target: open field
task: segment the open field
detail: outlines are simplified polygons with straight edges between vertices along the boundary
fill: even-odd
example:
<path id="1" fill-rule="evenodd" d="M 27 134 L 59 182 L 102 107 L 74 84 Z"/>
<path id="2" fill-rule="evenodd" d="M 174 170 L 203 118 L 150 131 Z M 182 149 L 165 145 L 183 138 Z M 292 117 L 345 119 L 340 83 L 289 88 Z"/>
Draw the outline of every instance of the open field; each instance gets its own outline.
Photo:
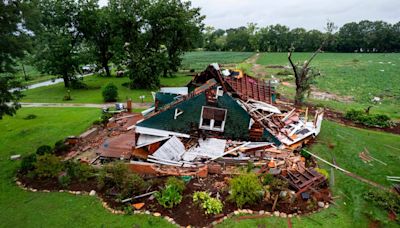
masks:
<path id="1" fill-rule="evenodd" d="M 321 53 L 316 56 L 311 65 L 315 67 L 321 71 L 322 76 L 317 79 L 317 87 L 318 91 L 328 92 L 339 96 L 339 101 L 314 99 L 311 99 L 313 102 L 340 110 L 345 111 L 352 108 L 364 109 L 370 105 L 374 105 L 372 112 L 387 114 L 395 118 L 400 119 L 400 58 L 400 54 L 384 54 L 380 53 L 372 54 L 348 53 Z M 266 66 L 271 65 L 288 65 L 287 53 L 263 53 L 256 63 Z M 293 53 L 294 62 L 302 62 L 310 57 L 312 53 Z M 283 73 L 283 69 L 264 68 L 268 74 L 273 75 L 278 78 L 288 76 L 279 76 L 278 73 Z M 289 87 L 281 86 L 280 91 L 291 96 L 294 94 L 294 87 Z M 375 104 L 370 101 L 375 97 L 379 97 L 382 99 L 381 104 Z M 348 102 L 341 101 L 340 97 L 349 96 L 353 101 Z M 288 81 L 293 82 L 293 79 Z"/>
<path id="2" fill-rule="evenodd" d="M 19 189 L 12 180 L 19 163 L 8 159 L 10 155 L 19 153 L 23 155 L 30 153 L 39 146 L 45 144 L 52 145 L 56 141 L 70 135 L 77 135 L 88 127 L 100 114 L 99 109 L 71 108 L 22 108 L 15 117 L 7 117 L 0 121 L 0 152 L 0 170 L 0 185 L 2 190 L 0 194 L 0 206 L 2 210 L 0 217 L 3 227 L 22 227 L 31 226 L 36 227 L 77 226 L 97 227 L 101 226 L 110 227 L 132 227 L 136 224 L 142 227 L 165 227 L 169 225 L 163 220 L 148 216 L 130 216 L 114 215 L 103 209 L 99 200 L 86 196 L 74 196 L 63 193 L 29 193 Z M 386 186 L 390 185 L 385 179 L 385 175 L 395 175 L 400 172 L 398 151 L 385 147 L 384 144 L 400 149 L 400 136 L 383 133 L 345 127 L 329 121 L 324 121 L 322 131 L 311 151 L 330 161 L 334 155 L 338 165 L 348 170 Z M 328 209 L 310 216 L 292 219 L 293 227 L 330 227 L 334 226 L 343 227 L 367 227 L 369 222 L 368 217 L 373 217 L 382 221 L 385 226 L 395 226 L 395 224 L 388 221 L 385 213 L 365 202 L 361 195 L 371 187 L 367 185 L 335 171 L 335 184 L 332 188 L 335 196 L 339 196 L 336 202 L 339 206 L 332 206 Z M 238 222 L 233 219 L 224 222 L 220 227 L 253 227 L 264 224 L 268 227 L 273 226 L 287 226 L 287 219 L 266 218 L 262 219 L 245 220 Z M 366 146 L 371 155 L 387 163 L 388 167 L 375 162 L 371 165 L 365 164 L 359 159 L 358 154 Z M 39 117 L 29 121 L 22 118 L 29 114 L 34 114 Z M 329 167 L 321 165 L 329 171 Z"/>
<path id="3" fill-rule="evenodd" d="M 181 68 L 185 70 L 195 69 L 197 71 L 201 71 L 205 69 L 210 63 L 214 63 L 216 62 L 220 64 L 235 64 L 243 62 L 254 54 L 253 52 L 222 52 L 214 51 L 216 52 L 210 51 L 198 51 L 194 52 L 189 52 L 184 55 L 182 64 Z"/>

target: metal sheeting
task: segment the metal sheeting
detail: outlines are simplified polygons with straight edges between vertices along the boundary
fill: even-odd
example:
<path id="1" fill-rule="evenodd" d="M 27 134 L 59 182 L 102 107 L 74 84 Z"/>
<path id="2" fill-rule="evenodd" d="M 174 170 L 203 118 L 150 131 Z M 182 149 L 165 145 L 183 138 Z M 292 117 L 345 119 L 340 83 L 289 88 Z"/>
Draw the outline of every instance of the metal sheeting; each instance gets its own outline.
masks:
<path id="1" fill-rule="evenodd" d="M 226 144 L 226 140 L 213 138 L 208 138 L 205 140 L 200 139 L 199 142 L 199 146 L 190 148 L 187 152 L 183 154 L 183 157 L 182 157 L 184 161 L 191 161 L 195 160 L 196 157 L 204 157 L 215 158 L 221 156 L 224 152 Z"/>
<path id="2" fill-rule="evenodd" d="M 187 95 L 188 93 L 188 87 L 162 87 L 161 89 L 160 87 L 160 92 L 167 93 L 182 95 Z"/>
<path id="3" fill-rule="evenodd" d="M 140 148 L 144 146 L 146 146 L 169 138 L 171 138 L 167 136 L 165 137 L 161 136 L 157 136 L 144 134 L 140 134 L 140 135 L 136 144 L 136 148 Z"/>
<path id="4" fill-rule="evenodd" d="M 185 147 L 183 143 L 175 136 L 173 136 L 173 137 L 163 144 L 152 156 L 162 159 L 166 160 L 175 161 L 180 161 L 182 156 L 185 151 Z"/>

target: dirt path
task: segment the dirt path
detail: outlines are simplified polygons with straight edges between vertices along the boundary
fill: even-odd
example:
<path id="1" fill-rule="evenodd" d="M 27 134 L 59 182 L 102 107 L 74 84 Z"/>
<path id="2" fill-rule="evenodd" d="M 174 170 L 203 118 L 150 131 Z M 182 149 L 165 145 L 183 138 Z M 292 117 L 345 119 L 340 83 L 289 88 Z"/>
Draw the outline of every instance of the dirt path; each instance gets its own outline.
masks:
<path id="1" fill-rule="evenodd" d="M 115 107 L 115 103 L 96 104 L 86 103 L 20 103 L 22 107 L 57 107 L 61 108 L 70 107 L 79 107 L 96 108 L 111 107 Z M 144 109 L 148 108 L 153 104 L 151 103 L 132 103 L 133 108 Z"/>
<path id="2" fill-rule="evenodd" d="M 260 53 L 257 53 L 255 54 L 245 61 L 247 63 L 252 64 L 252 69 L 251 69 L 254 74 L 255 77 L 257 77 L 261 78 L 266 76 L 267 75 L 267 71 L 266 73 L 264 66 L 260 65 L 262 64 L 257 64 L 257 60 L 259 59 L 260 55 Z"/>

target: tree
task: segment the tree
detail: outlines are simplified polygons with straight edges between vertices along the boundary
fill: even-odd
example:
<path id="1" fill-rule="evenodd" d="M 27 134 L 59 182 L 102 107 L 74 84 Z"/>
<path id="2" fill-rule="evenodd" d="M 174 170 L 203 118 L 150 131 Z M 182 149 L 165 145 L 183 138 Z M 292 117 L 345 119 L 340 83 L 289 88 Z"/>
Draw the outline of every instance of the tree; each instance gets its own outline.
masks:
<path id="1" fill-rule="evenodd" d="M 11 89 L 21 87 L 21 84 L 15 78 L 13 74 L 15 71 L 14 67 L 16 66 L 16 59 L 21 59 L 25 56 L 26 52 L 30 47 L 30 31 L 31 25 L 28 19 L 32 19 L 29 17 L 34 14 L 34 5 L 31 1 L 13 0 L 1 0 L 0 3 L 0 56 L 0 120 L 5 115 L 14 115 L 20 106 L 18 102 L 22 96 L 21 92 L 18 90 L 11 91 Z"/>
<path id="2" fill-rule="evenodd" d="M 293 69 L 295 76 L 296 91 L 295 98 L 295 105 L 300 105 L 303 103 L 304 99 L 306 93 L 310 91 L 310 87 L 314 82 L 315 77 L 319 76 L 320 72 L 317 71 L 313 68 L 309 66 L 311 62 L 320 51 L 321 53 L 322 46 L 320 46 L 313 54 L 310 58 L 309 60 L 304 62 L 303 65 L 299 64 L 294 64 L 291 58 L 293 50 L 295 49 L 293 47 L 289 49 L 288 58 L 289 61 Z"/>
<path id="3" fill-rule="evenodd" d="M 82 33 L 86 41 L 94 47 L 93 51 L 94 58 L 102 67 L 105 71 L 107 76 L 111 76 L 109 67 L 109 63 L 112 58 L 114 54 L 111 50 L 112 42 L 112 30 L 110 18 L 110 12 L 107 7 L 99 8 L 97 1 L 92 1 L 84 5 L 84 7 L 79 15 L 78 21 L 80 25 L 79 29 Z"/>
<path id="4" fill-rule="evenodd" d="M 82 39 L 82 33 L 79 29 L 80 25 L 78 20 L 81 8 L 86 4 L 91 4 L 92 1 L 88 0 L 89 1 L 82 0 L 78 2 L 74 0 L 40 0 L 38 6 L 40 11 L 39 26 L 35 31 L 36 37 L 36 64 L 40 71 L 54 75 L 60 76 L 63 78 L 65 87 L 70 87 L 72 82 L 76 80 L 75 73 L 78 70 L 79 64 L 79 56 Z"/>

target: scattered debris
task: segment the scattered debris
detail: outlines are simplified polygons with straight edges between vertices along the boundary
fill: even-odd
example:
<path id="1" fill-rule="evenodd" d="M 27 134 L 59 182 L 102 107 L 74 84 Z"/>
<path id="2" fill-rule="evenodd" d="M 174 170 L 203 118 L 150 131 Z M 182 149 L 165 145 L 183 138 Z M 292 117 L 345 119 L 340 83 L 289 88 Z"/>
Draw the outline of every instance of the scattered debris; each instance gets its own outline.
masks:
<path id="1" fill-rule="evenodd" d="M 15 155 L 10 156 L 10 160 L 19 160 L 21 157 L 21 155 L 19 154 Z"/>

